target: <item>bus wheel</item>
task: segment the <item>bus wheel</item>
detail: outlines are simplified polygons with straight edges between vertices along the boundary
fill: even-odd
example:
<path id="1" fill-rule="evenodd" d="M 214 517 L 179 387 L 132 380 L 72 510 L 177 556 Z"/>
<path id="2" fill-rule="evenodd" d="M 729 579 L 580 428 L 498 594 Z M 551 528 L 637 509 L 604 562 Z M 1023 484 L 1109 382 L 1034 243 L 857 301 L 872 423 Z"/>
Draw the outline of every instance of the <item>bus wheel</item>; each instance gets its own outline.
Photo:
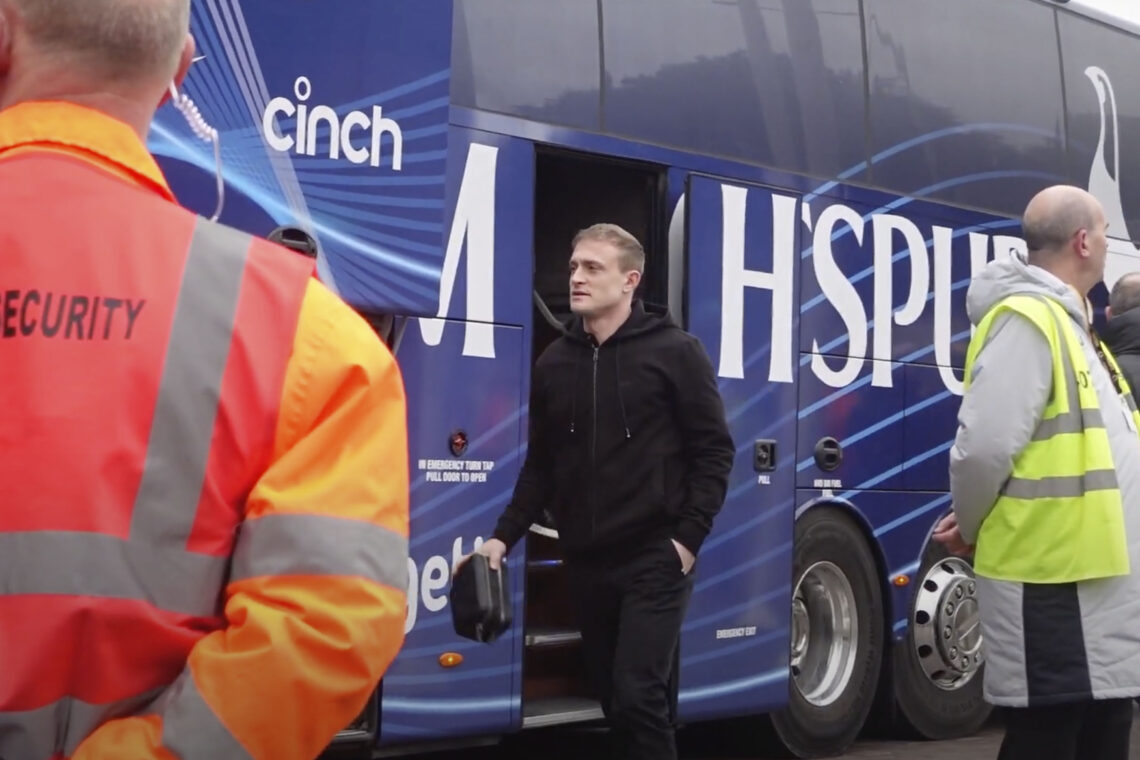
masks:
<path id="1" fill-rule="evenodd" d="M 789 704 L 770 717 L 777 736 L 791 754 L 802 758 L 839 755 L 853 742 L 865 722 L 875 694 L 882 659 L 884 635 L 882 596 L 876 565 L 863 534 L 848 516 L 834 508 L 817 508 L 809 511 L 796 523 L 792 605 Z"/>
<path id="2" fill-rule="evenodd" d="M 978 617 L 977 589 L 972 568 L 965 560 L 947 555 L 943 546 L 930 542 L 915 589 L 907 634 L 893 649 L 893 684 L 897 716 L 903 733 L 929 739 L 951 739 L 973 734 L 984 724 L 991 712 L 982 695 L 982 639 Z"/>

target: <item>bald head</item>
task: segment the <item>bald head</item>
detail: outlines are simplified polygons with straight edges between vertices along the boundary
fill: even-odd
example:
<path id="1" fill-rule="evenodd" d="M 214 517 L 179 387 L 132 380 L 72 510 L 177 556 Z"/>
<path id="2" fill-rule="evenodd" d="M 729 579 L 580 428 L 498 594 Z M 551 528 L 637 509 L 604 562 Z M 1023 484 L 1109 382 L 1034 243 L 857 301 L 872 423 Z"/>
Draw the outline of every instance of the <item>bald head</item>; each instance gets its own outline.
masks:
<path id="1" fill-rule="evenodd" d="M 1093 230 L 1100 210 L 1096 198 L 1084 190 L 1075 186 L 1057 185 L 1042 190 L 1028 203 L 1023 216 L 1022 227 L 1031 260 L 1063 251 L 1080 230 Z"/>
<path id="2" fill-rule="evenodd" d="M 1094 196 L 1077 186 L 1058 185 L 1044 189 L 1032 198 L 1025 210 L 1022 221 L 1022 231 L 1027 244 L 1029 263 L 1049 271 L 1084 295 L 1103 278 L 1107 252 L 1106 224 L 1103 209 Z"/>
<path id="3" fill-rule="evenodd" d="M 0 0 L 0 4 L 14 9 L 23 32 L 34 51 L 59 59 L 61 64 L 83 67 L 91 76 L 132 80 L 144 79 L 165 82 L 175 75 L 189 30 L 189 0 Z"/>

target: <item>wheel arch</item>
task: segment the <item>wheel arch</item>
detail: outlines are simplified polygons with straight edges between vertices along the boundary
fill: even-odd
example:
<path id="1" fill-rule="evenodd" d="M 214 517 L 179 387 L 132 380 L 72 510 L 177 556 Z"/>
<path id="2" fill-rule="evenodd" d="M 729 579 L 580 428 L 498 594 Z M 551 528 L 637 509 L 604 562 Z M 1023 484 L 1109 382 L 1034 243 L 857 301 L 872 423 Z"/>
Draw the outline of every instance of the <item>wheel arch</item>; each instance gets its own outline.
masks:
<path id="1" fill-rule="evenodd" d="M 867 617 L 867 623 L 875 629 L 874 663 L 867 662 L 858 681 L 851 681 L 844 689 L 859 689 L 850 693 L 860 695 L 837 713 L 825 718 L 820 728 L 805 729 L 804 699 L 796 700 L 795 692 L 786 708 L 769 716 L 775 734 L 786 751 L 797 757 L 822 756 L 818 752 L 842 752 L 865 726 L 870 718 L 883 676 L 882 664 L 891 645 L 888 622 L 891 606 L 884 597 L 887 590 L 885 557 L 873 534 L 872 524 L 852 501 L 829 494 L 803 502 L 794 512 L 795 544 L 810 534 L 801 532 L 801 521 L 811 514 L 811 524 L 817 528 L 828 523 L 834 526 L 830 532 L 832 549 L 819 553 L 818 547 L 813 553 L 813 561 L 827 559 L 830 552 L 835 550 L 837 562 L 859 562 L 863 588 L 879 598 L 866 600 L 879 606 L 875 614 Z M 862 545 L 855 551 L 864 558 L 857 561 L 853 555 L 841 560 L 839 545 L 833 542 L 836 528 L 853 546 L 862 538 Z M 857 715 L 852 712 L 852 704 L 864 705 Z M 831 706 L 817 706 L 807 710 L 833 710 Z M 873 573 L 879 578 L 869 578 Z"/>
<path id="2" fill-rule="evenodd" d="M 896 602 L 888 576 L 889 572 L 882 546 L 874 535 L 872 526 L 866 515 L 861 512 L 852 501 L 836 496 L 823 496 L 812 499 L 797 507 L 794 517 L 796 522 L 810 511 L 825 508 L 832 508 L 851 518 L 863 537 L 873 557 L 878 577 L 877 579 L 884 602 L 882 613 L 884 617 L 883 624 L 889 640 L 894 638 L 892 628 L 896 613 L 895 606 Z M 920 551 L 919 557 L 923 556 Z"/>
<path id="3" fill-rule="evenodd" d="M 876 735 L 888 735 L 894 720 L 894 700 L 893 673 L 894 643 L 899 635 L 894 629 L 894 622 L 897 618 L 897 607 L 899 603 L 890 582 L 885 553 L 868 518 L 852 501 L 836 496 L 820 496 L 812 499 L 798 506 L 795 513 L 796 522 L 810 511 L 826 508 L 835 509 L 849 517 L 862 535 L 873 557 L 878 576 L 877 580 L 884 603 L 881 611 L 885 640 L 872 707 L 866 723 Z M 917 555 L 919 564 L 933 533 L 933 523 Z M 910 600 L 910 593 L 905 598 Z"/>

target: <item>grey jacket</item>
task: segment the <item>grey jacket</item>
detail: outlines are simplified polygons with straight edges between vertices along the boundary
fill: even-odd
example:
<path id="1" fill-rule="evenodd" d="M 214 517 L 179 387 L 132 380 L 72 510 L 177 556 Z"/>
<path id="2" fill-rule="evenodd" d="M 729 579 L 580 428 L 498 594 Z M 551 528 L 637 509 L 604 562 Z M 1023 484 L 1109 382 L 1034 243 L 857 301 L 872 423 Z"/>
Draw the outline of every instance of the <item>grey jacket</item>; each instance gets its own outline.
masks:
<path id="1" fill-rule="evenodd" d="M 1092 347 L 1079 297 L 1054 275 L 1013 258 L 991 262 L 972 282 L 967 295 L 968 314 L 975 327 L 995 303 L 1014 294 L 1042 294 L 1060 303 L 1072 318 L 1088 364 L 1106 426 L 1123 501 L 1133 575 L 1069 584 L 1022 584 L 979 577 L 978 593 L 986 664 L 984 694 L 990 704 L 1010 706 L 1040 705 L 1140 695 L 1140 436 L 1131 427 L 1127 409 Z M 1027 444 L 1039 424 L 1052 389 L 1052 360 L 1047 340 L 1028 320 L 1013 314 L 998 317 L 976 361 L 974 375 L 959 412 L 959 430 L 949 458 L 953 507 L 964 537 L 972 544 L 1012 471 L 1013 460 Z"/>

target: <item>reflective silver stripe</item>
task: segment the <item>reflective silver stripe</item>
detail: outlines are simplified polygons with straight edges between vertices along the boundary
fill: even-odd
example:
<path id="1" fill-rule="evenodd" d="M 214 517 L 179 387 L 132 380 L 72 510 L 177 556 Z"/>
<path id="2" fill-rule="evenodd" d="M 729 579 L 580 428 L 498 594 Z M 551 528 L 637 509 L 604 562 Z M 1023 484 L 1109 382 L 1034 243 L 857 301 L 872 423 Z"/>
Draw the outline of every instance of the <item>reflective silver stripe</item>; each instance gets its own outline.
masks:
<path id="1" fill-rule="evenodd" d="M 162 744 L 182 760 L 252 760 L 251 755 L 229 731 L 214 711 L 204 700 L 197 688 L 191 672 L 187 667 L 158 703 L 158 710 L 163 716 Z"/>
<path id="2" fill-rule="evenodd" d="M 267 576 L 296 575 L 327 575 L 360 576 L 402 590 L 407 588 L 408 541 L 405 537 L 380 526 L 361 521 L 312 514 L 272 514 L 243 523 L 237 542 L 230 580 Z"/>
<path id="3" fill-rule="evenodd" d="M 1099 409 L 1079 409 L 1059 415 L 1053 418 L 1042 421 L 1032 436 L 1032 440 L 1037 441 L 1048 439 L 1058 434 L 1069 433 L 1080 433 L 1086 429 L 1105 428 L 1103 417 Z"/>
<path id="4" fill-rule="evenodd" d="M 132 698 L 106 704 L 93 704 L 69 697 L 33 710 L 0 712 L 0 757 L 9 760 L 46 760 L 57 754 L 72 755 L 82 741 L 106 720 L 139 713 L 163 691 L 159 688 Z"/>
<path id="5" fill-rule="evenodd" d="M 153 416 L 142 477 L 134 500 L 129 539 L 91 532 L 44 531 L 0 534 L 0 594 L 50 594 L 139 599 L 165 610 L 200 616 L 214 616 L 220 613 L 220 598 L 229 559 L 186 551 L 203 486 L 250 240 L 242 233 L 200 220 L 195 228 L 182 277 Z M 108 705 L 91 705 L 70 697 L 32 711 L 0 713 L 0 757 L 10 760 L 38 760 L 62 752 L 69 754 L 102 722 L 121 715 L 137 714 L 157 696 L 155 692 Z M 174 701 L 170 707 L 183 723 L 184 746 L 202 746 L 204 751 L 182 757 L 244 758 L 249 756 L 227 734 L 193 689 Z"/>
<path id="6" fill-rule="evenodd" d="M 1105 428 L 1103 417 L 1099 409 L 1082 409 L 1080 400 L 1077 377 L 1066 334 L 1066 326 L 1062 324 L 1046 298 L 1039 296 L 1032 296 L 1046 305 L 1047 311 L 1058 330 L 1062 368 L 1066 383 L 1067 398 L 1069 411 L 1042 421 L 1034 432 L 1031 440 L 1036 441 L 1046 440 L 1058 434 L 1083 432 L 1087 428 Z"/>
<path id="7" fill-rule="evenodd" d="M 152 422 L 144 471 L 133 509 L 130 538 L 168 545 L 184 546 L 192 530 L 202 489 L 220 396 L 222 379 L 229 353 L 236 310 L 250 241 L 246 234 L 199 219 L 190 248 L 179 293 Z"/>
<path id="8" fill-rule="evenodd" d="M 217 615 L 219 595 L 227 569 L 227 558 L 191 553 L 179 548 L 161 547 L 148 543 L 126 541 L 115 536 L 86 532 L 37 531 L 18 533 L 0 533 L 0 595 L 39 594 L 88 596 L 144 600 L 164 610 L 203 617 Z"/>
<path id="9" fill-rule="evenodd" d="M 1002 492 L 1010 498 L 1027 499 L 1079 497 L 1091 491 L 1113 489 L 1118 487 L 1117 479 L 1114 470 L 1094 470 L 1078 476 L 1055 476 L 1038 479 L 1010 478 Z"/>

